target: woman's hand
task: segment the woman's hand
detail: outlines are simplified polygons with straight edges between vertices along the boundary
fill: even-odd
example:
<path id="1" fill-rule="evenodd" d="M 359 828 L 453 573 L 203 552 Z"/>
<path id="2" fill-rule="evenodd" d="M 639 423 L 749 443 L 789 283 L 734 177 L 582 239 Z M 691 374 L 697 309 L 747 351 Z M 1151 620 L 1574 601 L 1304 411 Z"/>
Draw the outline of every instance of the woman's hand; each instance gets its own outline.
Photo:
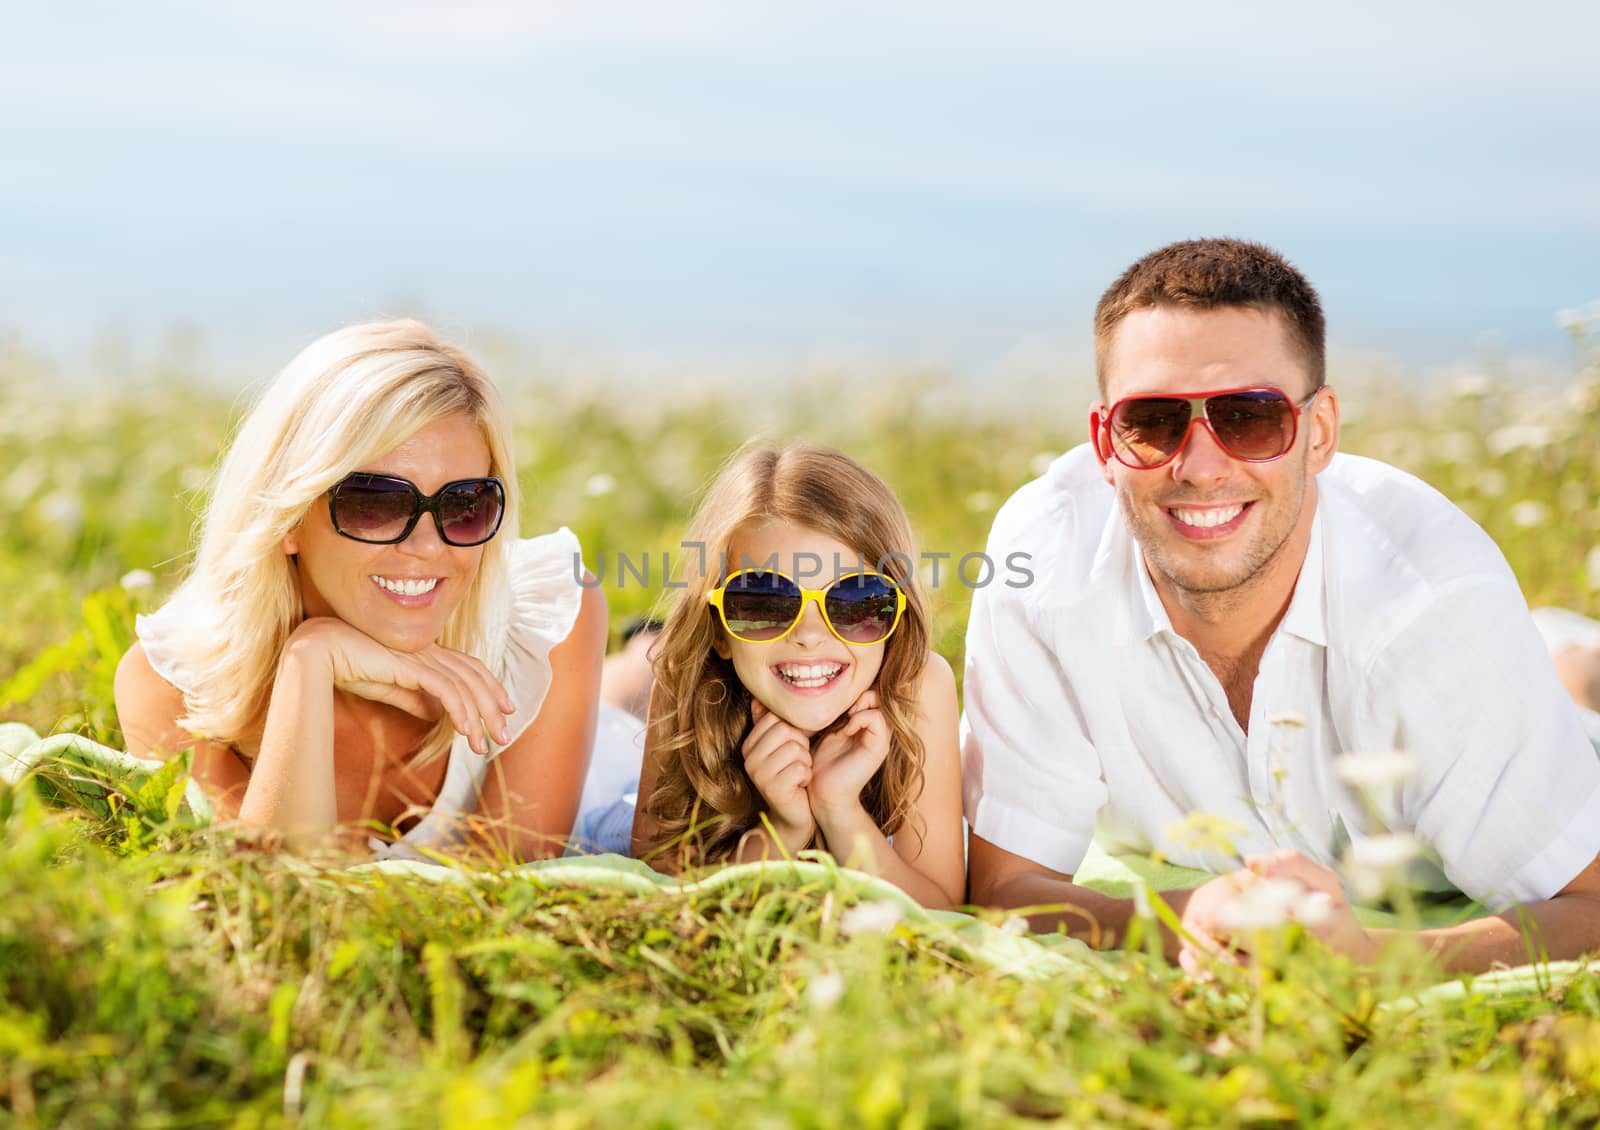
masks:
<path id="1" fill-rule="evenodd" d="M 381 644 L 345 622 L 332 618 L 316 618 L 305 621 L 290 637 L 284 653 L 310 651 L 326 660 L 335 688 L 363 698 L 393 706 L 423 720 L 435 720 L 442 714 L 448 714 L 455 729 L 467 737 L 473 751 L 487 755 L 490 737 L 503 744 L 508 738 L 505 717 L 515 711 L 507 692 L 480 661 L 469 655 L 434 643 L 415 653 L 399 652 Z"/>
<path id="2" fill-rule="evenodd" d="M 754 726 L 742 746 L 745 769 L 755 787 L 767 805 L 768 813 L 776 832 L 791 852 L 802 849 L 814 836 L 816 828 L 807 789 L 812 780 L 813 760 L 809 741 L 805 734 L 770 711 L 758 701 L 750 705 Z"/>
<path id="3" fill-rule="evenodd" d="M 885 760 L 889 749 L 889 729 L 877 691 L 867 690 L 847 711 L 847 721 L 838 729 L 825 735 L 817 744 L 813 755 L 809 799 L 814 818 L 823 825 L 839 817 L 851 814 L 860 807 L 861 792 Z"/>

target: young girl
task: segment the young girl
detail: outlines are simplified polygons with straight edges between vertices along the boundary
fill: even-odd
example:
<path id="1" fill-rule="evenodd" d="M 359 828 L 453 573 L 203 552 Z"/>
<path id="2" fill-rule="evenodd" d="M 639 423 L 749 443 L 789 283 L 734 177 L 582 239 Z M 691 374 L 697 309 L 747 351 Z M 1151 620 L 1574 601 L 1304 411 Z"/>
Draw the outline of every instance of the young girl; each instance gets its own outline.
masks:
<path id="1" fill-rule="evenodd" d="M 744 450 L 723 470 L 699 509 L 686 542 L 695 560 L 659 640 L 632 854 L 669 869 L 717 859 L 756 860 L 823 846 L 845 864 L 871 871 L 895 883 L 927 906 L 948 906 L 964 901 L 964 881 L 955 679 L 947 662 L 929 650 L 929 633 L 908 520 L 896 498 L 877 477 L 843 453 L 811 445 L 782 450 Z"/>

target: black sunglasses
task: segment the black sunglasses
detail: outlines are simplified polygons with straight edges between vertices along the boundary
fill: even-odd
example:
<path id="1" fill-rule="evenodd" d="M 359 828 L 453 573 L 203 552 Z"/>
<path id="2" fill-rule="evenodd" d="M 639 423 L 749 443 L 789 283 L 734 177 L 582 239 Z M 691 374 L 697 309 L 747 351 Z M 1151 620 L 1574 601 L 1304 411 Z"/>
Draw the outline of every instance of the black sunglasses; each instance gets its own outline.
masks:
<path id="1" fill-rule="evenodd" d="M 432 513 L 441 540 L 451 546 L 468 547 L 488 542 L 498 532 L 505 510 L 504 486 L 497 477 L 472 478 L 448 482 L 432 495 L 424 495 L 413 483 L 401 477 L 354 472 L 329 490 L 330 515 L 335 532 L 351 539 L 372 544 L 393 544 L 406 540 L 423 514 Z"/>

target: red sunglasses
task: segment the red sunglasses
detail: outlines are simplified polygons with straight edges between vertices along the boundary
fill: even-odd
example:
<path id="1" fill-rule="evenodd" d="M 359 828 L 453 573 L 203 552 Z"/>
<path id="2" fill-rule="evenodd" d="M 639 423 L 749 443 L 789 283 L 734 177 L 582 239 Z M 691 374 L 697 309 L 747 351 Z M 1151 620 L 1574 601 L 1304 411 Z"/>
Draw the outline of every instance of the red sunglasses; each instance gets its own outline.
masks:
<path id="1" fill-rule="evenodd" d="M 1097 406 L 1090 416 L 1091 435 L 1102 460 L 1108 456 L 1133 469 L 1155 469 L 1170 463 L 1183 450 L 1195 425 L 1203 425 L 1227 454 L 1244 462 L 1268 462 L 1287 454 L 1297 438 L 1299 416 L 1326 386 L 1321 386 L 1296 404 L 1282 390 L 1266 387 L 1237 388 L 1185 395 L 1151 394 L 1125 397 L 1106 409 Z"/>

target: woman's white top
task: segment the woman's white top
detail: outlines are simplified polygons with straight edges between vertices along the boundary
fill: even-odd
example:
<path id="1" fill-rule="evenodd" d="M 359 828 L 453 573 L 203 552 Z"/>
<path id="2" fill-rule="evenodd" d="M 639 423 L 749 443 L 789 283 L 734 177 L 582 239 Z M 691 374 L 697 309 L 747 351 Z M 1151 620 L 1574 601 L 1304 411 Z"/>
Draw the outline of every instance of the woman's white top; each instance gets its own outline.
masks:
<path id="1" fill-rule="evenodd" d="M 554 532 L 514 542 L 508 552 L 509 606 L 504 610 L 506 641 L 503 684 L 516 709 L 507 722 L 509 743 L 521 735 L 537 716 L 552 684 L 551 650 L 569 636 L 579 614 L 583 592 L 579 579 L 584 575 L 580 544 L 571 530 L 563 526 Z M 473 810 L 490 764 L 503 746 L 492 746 L 488 757 L 473 752 L 466 737 L 458 734 L 450 747 L 444 783 L 430 811 L 393 844 L 372 840 L 377 858 L 424 858 L 417 848 L 446 845 L 459 829 L 459 817 Z M 192 693 L 194 681 L 170 648 L 174 632 L 192 613 L 180 595 L 153 614 L 137 617 L 136 631 L 153 670 L 182 692 Z"/>

